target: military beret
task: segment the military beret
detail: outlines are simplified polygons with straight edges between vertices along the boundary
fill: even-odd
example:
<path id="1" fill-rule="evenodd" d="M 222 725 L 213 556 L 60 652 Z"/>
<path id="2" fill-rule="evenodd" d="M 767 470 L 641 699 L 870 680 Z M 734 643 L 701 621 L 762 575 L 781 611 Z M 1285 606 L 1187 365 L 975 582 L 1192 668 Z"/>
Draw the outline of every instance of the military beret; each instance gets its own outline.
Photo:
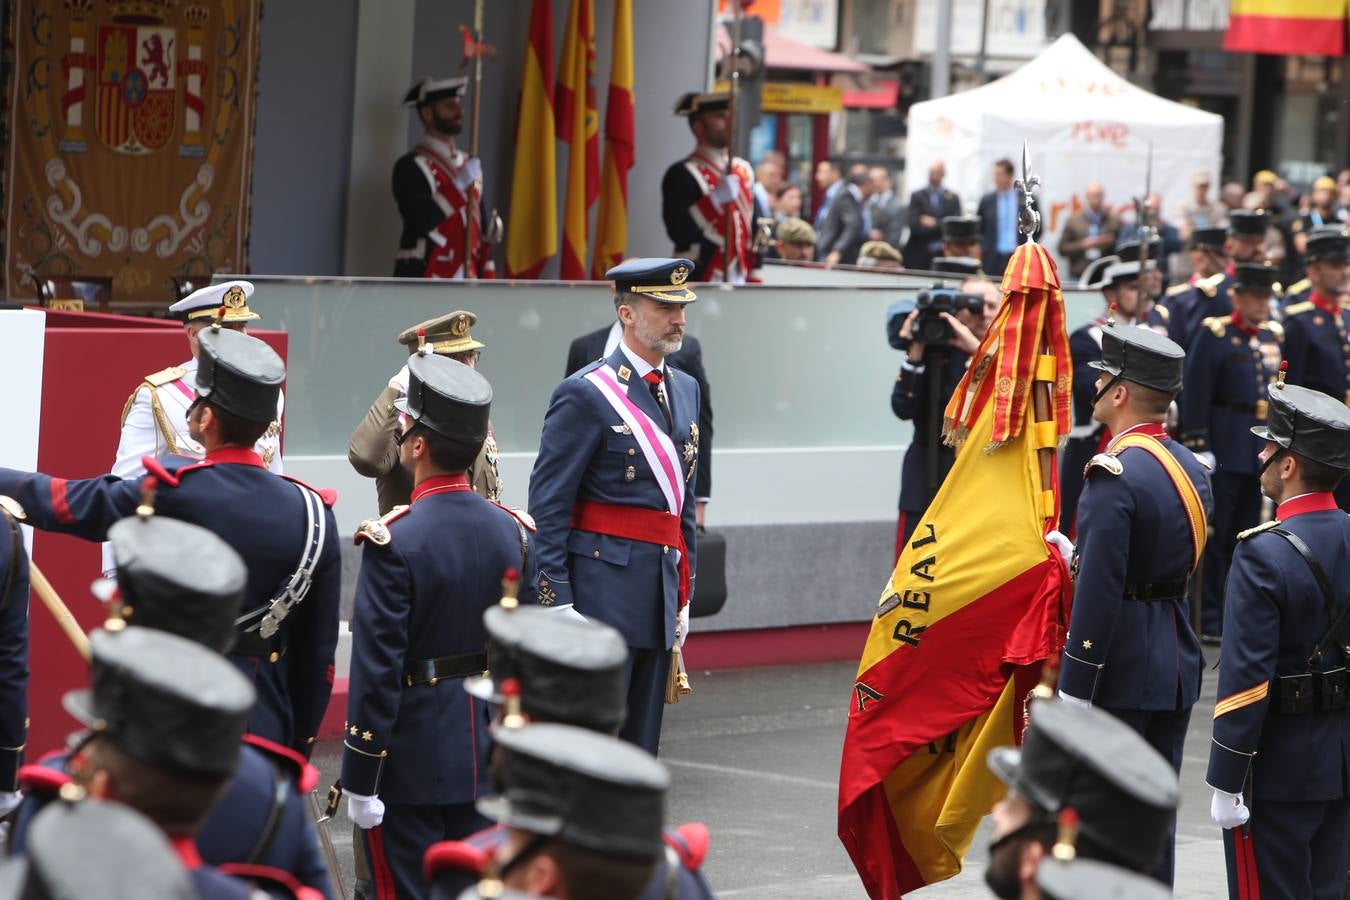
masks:
<path id="1" fill-rule="evenodd" d="M 799 217 L 787 217 L 778 223 L 776 231 L 777 239 L 786 244 L 809 246 L 814 246 L 817 241 L 817 235 L 812 225 Z"/>
<path id="2" fill-rule="evenodd" d="M 398 337 L 399 343 L 408 347 L 410 351 L 418 349 L 420 340 L 431 347 L 431 352 L 443 355 L 453 355 L 484 348 L 484 344 L 469 333 L 478 318 L 473 312 L 457 310 L 450 313 L 421 322 L 402 331 Z"/>
<path id="3" fill-rule="evenodd" d="M 903 260 L 901 252 L 885 241 L 867 241 L 862 246 L 859 253 L 860 259 L 864 258 L 880 260 L 889 260 L 902 264 Z"/>

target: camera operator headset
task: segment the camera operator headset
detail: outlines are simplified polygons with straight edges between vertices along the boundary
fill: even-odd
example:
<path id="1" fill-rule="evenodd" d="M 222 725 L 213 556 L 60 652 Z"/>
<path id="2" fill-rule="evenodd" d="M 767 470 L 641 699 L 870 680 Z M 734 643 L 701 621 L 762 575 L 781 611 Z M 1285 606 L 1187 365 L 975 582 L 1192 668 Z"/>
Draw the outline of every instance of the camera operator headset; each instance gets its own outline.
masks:
<path id="1" fill-rule="evenodd" d="M 954 450 L 940 441 L 944 408 L 998 310 L 1000 298 L 996 284 L 978 276 L 979 261 L 968 258 L 939 258 L 933 262 L 933 270 L 965 277 L 958 290 L 952 283 L 940 282 L 918 293 L 912 305 L 902 301 L 888 312 L 888 339 L 892 347 L 905 353 L 892 393 L 891 406 L 896 417 L 914 423 L 913 436 L 902 465 L 896 550 L 897 558 L 954 462 Z"/>

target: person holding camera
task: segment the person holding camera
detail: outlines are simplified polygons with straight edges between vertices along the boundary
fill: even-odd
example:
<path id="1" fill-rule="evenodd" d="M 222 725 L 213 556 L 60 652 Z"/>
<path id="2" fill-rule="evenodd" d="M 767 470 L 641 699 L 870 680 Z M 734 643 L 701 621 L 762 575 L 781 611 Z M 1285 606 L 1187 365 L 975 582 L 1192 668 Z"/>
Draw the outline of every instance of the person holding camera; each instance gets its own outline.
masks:
<path id="1" fill-rule="evenodd" d="M 986 279 L 970 278 L 962 284 L 959 292 L 940 285 L 919 293 L 914 310 L 906 316 L 891 344 L 906 353 L 893 388 L 890 405 L 897 418 L 914 422 L 913 438 L 903 460 L 896 548 L 897 559 L 954 462 L 955 451 L 941 442 L 943 409 L 998 311 L 1000 298 L 996 285 Z"/>

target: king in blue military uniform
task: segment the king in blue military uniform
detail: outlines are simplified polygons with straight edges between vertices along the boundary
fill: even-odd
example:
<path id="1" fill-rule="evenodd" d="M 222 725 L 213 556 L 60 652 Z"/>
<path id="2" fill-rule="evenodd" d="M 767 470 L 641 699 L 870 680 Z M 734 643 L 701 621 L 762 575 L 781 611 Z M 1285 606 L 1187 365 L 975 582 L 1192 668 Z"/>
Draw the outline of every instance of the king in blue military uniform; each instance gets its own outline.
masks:
<path id="1" fill-rule="evenodd" d="M 206 450 L 205 459 L 144 459 L 149 476 L 128 481 L 111 476 L 77 480 L 0 468 L 0 494 L 11 496 L 23 506 L 30 525 L 101 542 L 112 524 L 152 502 L 158 514 L 197 524 L 217 534 L 244 558 L 249 579 L 230 659 L 252 682 L 259 696 L 249 723 L 249 732 L 309 756 L 332 689 L 334 656 L 337 642 L 340 564 L 332 505 L 337 496 L 331 491 L 318 491 L 293 478 L 270 473 L 252 447 L 274 418 L 285 372 L 283 362 L 271 348 L 259 339 L 212 325 L 199 333 L 200 352 L 189 428 Z"/>
<path id="2" fill-rule="evenodd" d="M 360 827 L 376 897 L 424 898 L 428 890 L 421 866 L 424 851 L 434 842 L 466 836 L 486 824 L 472 804 L 488 790 L 489 708 L 462 690 L 462 679 L 487 669 L 482 612 L 500 599 L 504 573 L 533 578 L 534 557 L 528 520 L 473 492 L 466 475 L 486 439 L 492 391 L 486 379 L 472 368 L 426 349 L 410 357 L 408 392 L 396 405 L 409 422 L 398 438 L 402 466 L 413 475 L 412 503 L 362 525 L 355 540 L 364 547 L 354 606 L 351 674 L 341 779 L 351 820 Z"/>
<path id="3" fill-rule="evenodd" d="M 20 802 L 17 773 L 23 763 L 27 734 L 28 639 L 29 561 L 18 523 L 24 514 L 20 506 L 8 497 L 0 496 L 0 817 L 7 816 Z"/>
<path id="4" fill-rule="evenodd" d="M 1278 381 L 1268 389 L 1269 422 L 1252 430 L 1263 441 L 1261 490 L 1277 504 L 1275 521 L 1244 532 L 1234 555 L 1226 592 L 1226 615 L 1207 781 L 1214 790 L 1211 813 L 1223 831 L 1231 898 L 1340 898 L 1345 888 L 1350 810 L 1350 685 L 1346 679 L 1350 653 L 1344 629 L 1348 609 L 1345 588 L 1350 582 L 1350 518 L 1337 508 L 1331 491 L 1350 468 L 1350 411 L 1336 398 Z"/>
<path id="5" fill-rule="evenodd" d="M 115 591 L 105 592 L 112 629 L 129 624 L 175 634 L 221 654 L 227 652 L 236 639 L 234 624 L 247 583 L 247 572 L 240 556 L 211 531 L 166 517 L 146 515 L 122 520 L 109 529 L 107 547 L 117 576 Z M 317 772 L 298 752 L 246 733 L 230 783 L 196 833 L 196 847 L 203 861 L 212 865 L 242 864 L 279 870 L 282 877 L 331 897 L 330 881 L 303 798 L 317 779 Z M 10 850 L 17 853 L 25 850 L 30 822 L 71 779 L 70 752 L 48 753 L 38 763 L 19 770 L 26 793 L 11 830 Z"/>
<path id="6" fill-rule="evenodd" d="M 1274 381 L 1280 365 L 1283 328 L 1270 318 L 1270 302 L 1277 272 L 1270 264 L 1241 263 L 1236 266 L 1232 289 L 1233 313 L 1205 319 L 1187 355 L 1185 370 L 1186 389 L 1180 416 L 1180 441 L 1210 466 L 1214 508 L 1211 524 L 1212 535 L 1205 548 L 1201 596 L 1201 641 L 1217 644 L 1222 632 L 1223 591 L 1238 533 L 1260 522 L 1261 498 L 1258 471 L 1261 442 L 1250 433 L 1253 426 L 1264 422 L 1267 415 L 1266 386 Z"/>
<path id="7" fill-rule="evenodd" d="M 696 547 L 694 502 L 690 490 L 698 464 L 699 388 L 694 378 L 665 364 L 666 356 L 680 349 L 685 329 L 685 306 L 697 298 L 687 284 L 694 267 L 688 259 L 643 258 L 629 261 L 606 272 L 615 285 L 615 304 L 624 331 L 618 349 L 606 359 L 584 367 L 556 387 L 545 416 L 540 445 L 529 487 L 530 511 L 537 523 L 538 599 L 542 605 L 565 606 L 617 628 L 629 647 L 627 718 L 619 735 L 655 753 L 658 745 L 668 675 L 688 631 L 688 602 L 693 590 Z"/>
<path id="8" fill-rule="evenodd" d="M 1318 230 L 1307 243 L 1309 285 L 1299 302 L 1291 302 L 1284 308 L 1286 339 L 1284 356 L 1289 361 L 1288 378 L 1290 383 L 1320 391 L 1350 404 L 1350 309 L 1341 305 L 1339 293 L 1350 255 L 1350 237 L 1344 230 Z M 1335 493 L 1341 509 L 1350 511 L 1350 484 L 1342 483 Z"/>
<path id="9" fill-rule="evenodd" d="M 1079 508 L 1075 595 L 1059 678 L 1059 694 L 1069 702 L 1090 703 L 1106 710 L 1140 733 L 1179 772 L 1190 709 L 1198 697 L 1201 678 L 1201 648 L 1189 622 L 1188 583 L 1204 549 L 1211 500 L 1206 470 L 1193 453 L 1170 439 L 1162 425 L 1171 402 L 1182 386 L 1184 352 L 1171 340 L 1143 327 L 1107 326 L 1102 331 L 1102 359 L 1090 365 L 1099 373 L 1092 415 L 1114 434 L 1105 451 L 1091 459 Z M 1153 874 L 1166 884 L 1173 880 L 1173 847 L 1172 840 Z"/>

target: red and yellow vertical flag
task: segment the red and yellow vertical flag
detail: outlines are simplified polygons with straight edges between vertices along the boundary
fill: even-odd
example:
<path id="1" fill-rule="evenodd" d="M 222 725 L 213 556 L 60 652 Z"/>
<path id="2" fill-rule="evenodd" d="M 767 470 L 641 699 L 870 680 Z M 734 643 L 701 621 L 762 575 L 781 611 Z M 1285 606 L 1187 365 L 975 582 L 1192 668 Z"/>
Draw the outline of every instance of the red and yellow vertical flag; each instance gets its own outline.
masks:
<path id="1" fill-rule="evenodd" d="M 533 0 L 527 37 L 516 129 L 516 147 L 506 245 L 506 272 L 508 278 L 537 278 L 548 259 L 558 253 L 553 65 L 552 0 Z"/>
<path id="2" fill-rule="evenodd" d="M 571 0 L 557 85 L 558 138 L 569 144 L 569 155 L 560 278 L 567 280 L 582 280 L 586 278 L 588 215 L 599 194 L 598 117 L 593 79 L 595 64 L 595 33 L 593 0 Z"/>
<path id="3" fill-rule="evenodd" d="M 605 159 L 596 232 L 596 243 L 591 278 L 601 280 L 608 269 L 622 261 L 626 254 L 627 238 L 628 173 L 634 164 L 635 146 L 633 42 L 632 21 L 632 0 L 615 0 L 611 66 L 605 128 Z"/>
<path id="4" fill-rule="evenodd" d="M 1344 56 L 1346 21 L 1350 0 L 1231 0 L 1228 26 L 1222 46 L 1226 51 L 1295 55 Z"/>
<path id="5" fill-rule="evenodd" d="M 1041 245 L 1019 246 L 1004 276 L 1002 307 L 947 408 L 944 435 L 959 447 L 955 463 L 903 552 L 879 603 L 855 682 L 843 750 L 839 786 L 838 832 L 871 898 L 891 899 L 958 873 L 980 822 L 1002 795 L 1002 786 L 985 765 L 986 754 L 994 747 L 1021 743 L 1025 700 L 1038 681 L 1042 663 L 1060 653 L 1067 614 L 1068 569 L 1044 540 L 1056 516 L 1058 488 L 1050 455 L 1068 432 L 1071 370 L 1063 302 L 1054 265 Z"/>

